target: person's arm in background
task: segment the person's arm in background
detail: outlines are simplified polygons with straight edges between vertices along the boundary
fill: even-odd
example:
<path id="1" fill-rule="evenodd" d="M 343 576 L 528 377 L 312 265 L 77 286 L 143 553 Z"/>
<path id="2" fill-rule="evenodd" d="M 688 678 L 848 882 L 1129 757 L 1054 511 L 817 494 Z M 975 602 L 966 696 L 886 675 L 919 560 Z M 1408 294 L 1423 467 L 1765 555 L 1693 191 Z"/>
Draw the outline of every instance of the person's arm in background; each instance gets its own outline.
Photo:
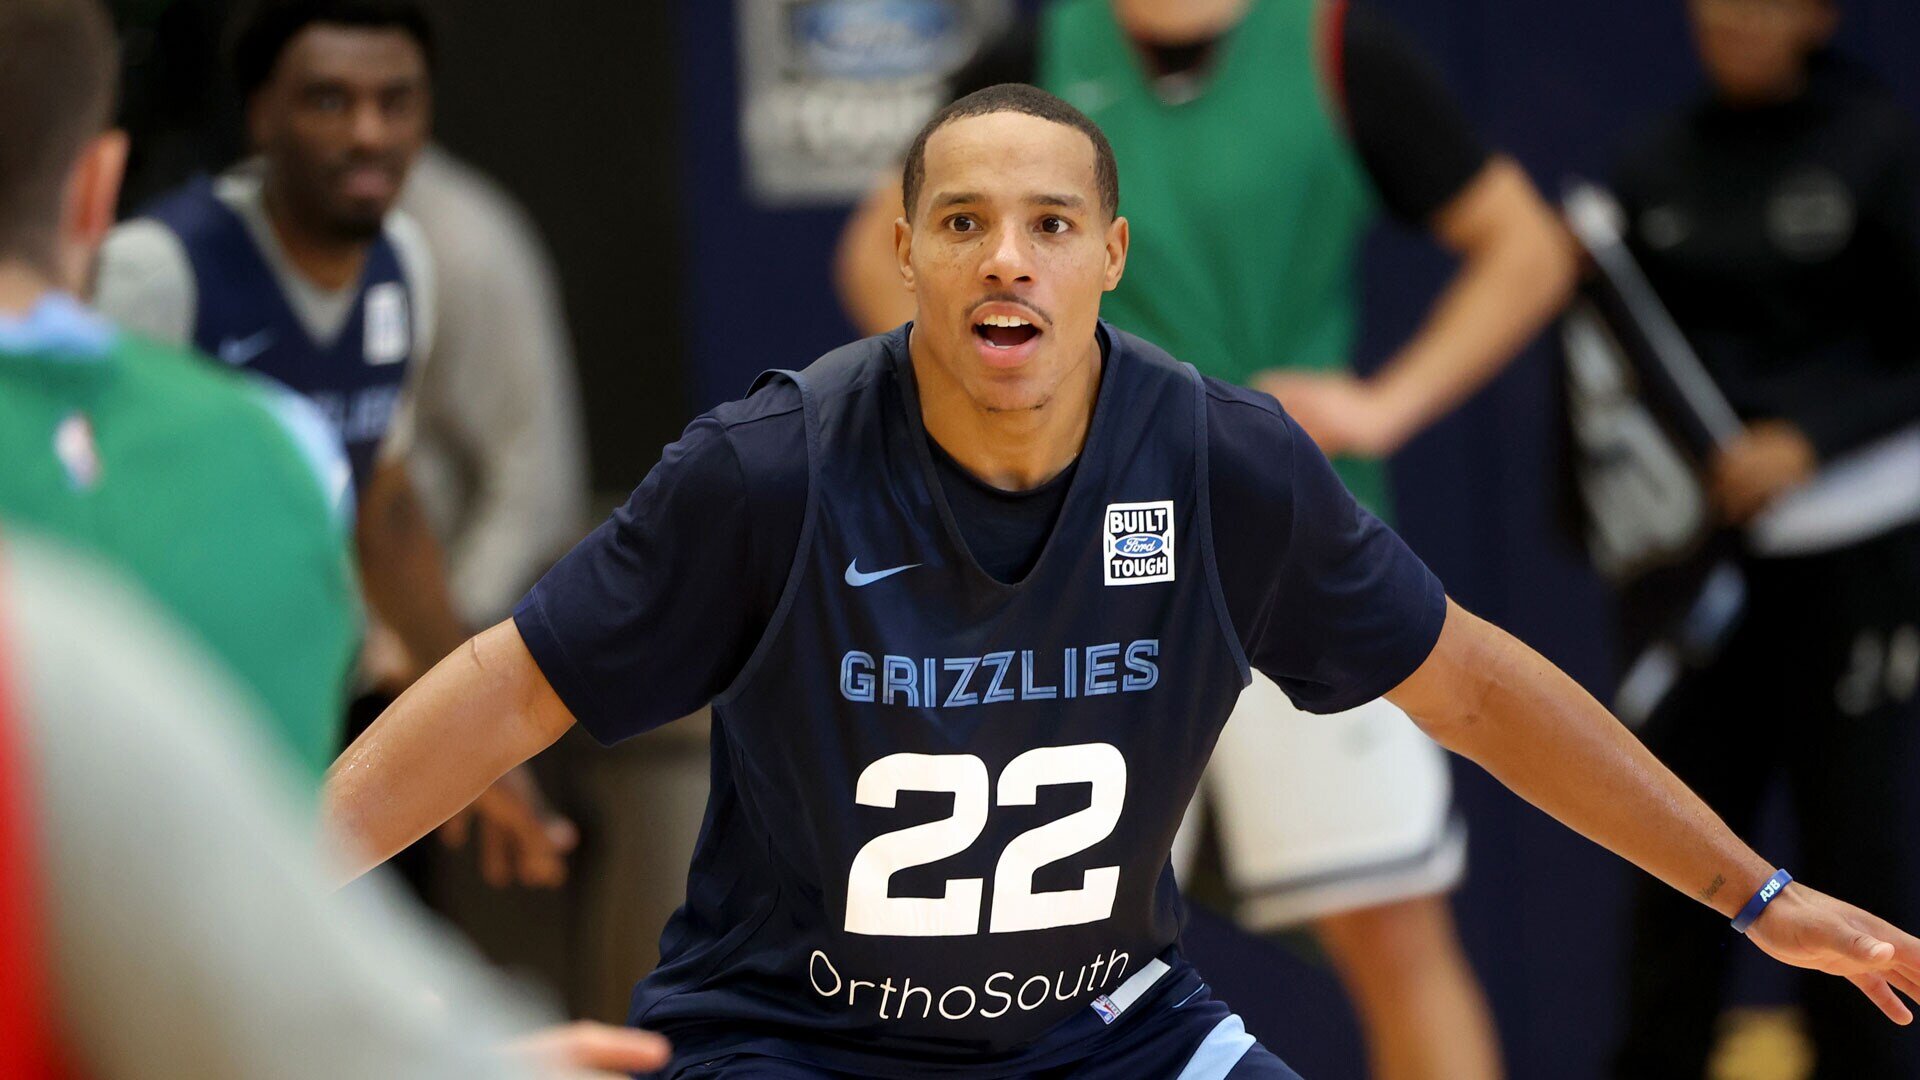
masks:
<path id="1" fill-rule="evenodd" d="M 1328 454 L 1386 456 L 1473 394 L 1508 364 L 1564 305 L 1577 278 L 1574 246 L 1521 167 L 1507 156 L 1488 155 L 1439 76 L 1408 37 L 1381 14 L 1355 3 L 1337 40 L 1342 51 L 1340 94 L 1353 144 L 1384 203 L 1397 219 L 1423 228 L 1460 260 L 1459 268 L 1414 336 L 1370 379 L 1277 370 L 1255 379 L 1255 386 L 1274 394 Z"/>
<path id="2" fill-rule="evenodd" d="M 572 347 L 555 271 L 533 221 L 505 190 L 437 148 L 429 149 L 411 175 L 403 206 L 421 225 L 438 265 L 438 316 L 433 361 L 421 374 L 411 465 L 421 497 L 445 540 L 452 603 L 469 625 L 487 625 L 503 617 L 537 577 L 585 533 L 587 525 L 586 457 Z"/>
<path id="3" fill-rule="evenodd" d="M 440 285 L 437 264 L 421 226 L 403 211 L 390 215 L 387 231 L 402 267 L 411 307 L 413 348 L 407 379 L 359 501 L 356 537 L 368 601 L 376 617 L 400 639 L 410 662 L 400 677 L 401 686 L 409 683 L 464 641 L 470 632 L 456 614 L 447 579 L 444 547 L 421 501 L 407 462 L 418 436 L 421 388 L 433 367 L 439 328 Z"/>
<path id="4" fill-rule="evenodd" d="M 355 534 L 365 592 L 374 613 L 398 635 L 411 657 L 425 667 L 450 653 L 467 639 L 467 632 L 454 611 L 447 585 L 442 551 L 415 490 L 403 451 L 384 450 L 360 495 Z"/>
<path id="5" fill-rule="evenodd" d="M 1439 744 L 1478 763 L 1507 787 L 1570 827 L 1729 918 L 1741 911 L 1775 869 L 1735 835 L 1709 808 L 1578 684 L 1527 646 L 1449 601 L 1440 636 L 1426 662 L 1387 696 Z M 1908 1024 L 1913 1015 L 1894 990 L 1920 1001 L 1920 940 L 1851 905 L 1795 882 L 1778 895 L 1748 932 L 1756 945 L 1779 961 L 1848 978 L 1895 1023 Z M 1853 822 L 1855 828 L 1884 828 L 1885 822 Z"/>
<path id="6" fill-rule="evenodd" d="M 861 335 L 876 335 L 910 320 L 915 312 L 915 297 L 903 284 L 895 252 L 894 224 L 903 215 L 901 178 L 895 171 L 879 178 L 873 190 L 855 207 L 844 226 L 835 254 L 833 280 L 844 311 Z"/>

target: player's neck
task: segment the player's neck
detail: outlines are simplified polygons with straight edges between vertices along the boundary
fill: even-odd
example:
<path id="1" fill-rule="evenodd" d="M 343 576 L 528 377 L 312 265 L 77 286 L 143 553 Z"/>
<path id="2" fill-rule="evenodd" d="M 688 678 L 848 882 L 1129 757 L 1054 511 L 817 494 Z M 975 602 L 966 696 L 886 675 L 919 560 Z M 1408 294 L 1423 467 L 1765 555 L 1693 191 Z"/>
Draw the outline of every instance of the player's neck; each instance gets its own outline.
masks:
<path id="1" fill-rule="evenodd" d="M 1041 407 L 1017 411 L 995 411 L 982 408 L 939 363 L 910 347 L 924 426 L 929 436 L 957 463 L 982 482 L 1005 491 L 1022 491 L 1038 487 L 1062 473 L 1077 458 L 1086 440 L 1101 381 L 1103 357 L 1098 341 L 1090 341 L 1086 356 L 1066 376 L 1050 399 Z"/>
<path id="2" fill-rule="evenodd" d="M 262 187 L 262 203 L 267 221 L 288 261 L 297 272 L 318 288 L 329 291 L 341 290 L 358 281 L 371 245 L 363 241 L 345 240 L 303 222 L 278 194 L 274 185 L 268 181 Z"/>
<path id="3" fill-rule="evenodd" d="M 27 264 L 17 261 L 0 261 L 0 316 L 25 316 L 55 286 L 45 274 Z"/>

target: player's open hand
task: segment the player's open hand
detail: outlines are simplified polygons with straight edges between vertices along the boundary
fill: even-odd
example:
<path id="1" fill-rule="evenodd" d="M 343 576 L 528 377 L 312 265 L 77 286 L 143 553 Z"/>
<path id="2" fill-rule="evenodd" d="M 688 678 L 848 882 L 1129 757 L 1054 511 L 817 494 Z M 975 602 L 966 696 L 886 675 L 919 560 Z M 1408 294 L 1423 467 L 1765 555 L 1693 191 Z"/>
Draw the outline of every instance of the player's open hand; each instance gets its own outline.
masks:
<path id="1" fill-rule="evenodd" d="M 498 889 L 513 884 L 537 888 L 557 888 L 567 879 L 567 855 L 578 845 L 578 829 L 571 821 L 551 810 L 527 766 L 522 765 L 508 772 L 481 794 L 468 808 L 440 828 L 441 840 L 453 848 L 463 847 L 472 831 L 478 830 L 478 865 L 484 881 Z"/>
<path id="2" fill-rule="evenodd" d="M 1912 1023 L 1914 1013 L 1900 995 L 1920 1002 L 1920 941 L 1867 912 L 1796 882 L 1787 886 L 1750 927 L 1748 935 L 1764 952 L 1785 963 L 1847 978 L 1896 1024 Z"/>
<path id="3" fill-rule="evenodd" d="M 619 1027 L 585 1021 L 540 1030 L 509 1045 L 508 1052 L 532 1061 L 536 1066 L 572 1080 L 591 1077 L 623 1078 L 633 1073 L 655 1071 L 666 1065 L 670 1057 L 670 1046 L 663 1036 L 633 1028 Z"/>

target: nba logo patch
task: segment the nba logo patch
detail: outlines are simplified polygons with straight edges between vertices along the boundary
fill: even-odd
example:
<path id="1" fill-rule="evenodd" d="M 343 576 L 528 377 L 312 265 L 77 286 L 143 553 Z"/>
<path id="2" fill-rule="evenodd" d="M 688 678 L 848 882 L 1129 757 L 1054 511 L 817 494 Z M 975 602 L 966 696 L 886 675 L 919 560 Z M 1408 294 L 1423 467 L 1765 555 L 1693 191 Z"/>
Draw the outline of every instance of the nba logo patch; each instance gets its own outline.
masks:
<path id="1" fill-rule="evenodd" d="M 365 362 L 371 365 L 385 365 L 402 361 L 409 351 L 410 333 L 405 288 L 400 283 L 388 282 L 373 287 L 366 293 L 363 344 Z"/>
<path id="2" fill-rule="evenodd" d="M 1135 503 L 1108 504 L 1103 523 L 1105 584 L 1109 586 L 1131 585 L 1175 580 L 1175 537 L 1172 500 Z"/>
<path id="3" fill-rule="evenodd" d="M 1103 1023 L 1110 1025 L 1120 1014 L 1120 1010 L 1105 994 L 1092 999 L 1091 1006 Z"/>
<path id="4" fill-rule="evenodd" d="M 75 491 L 88 491 L 98 484 L 103 470 L 93 429 L 89 420 L 82 412 L 72 412 L 62 419 L 55 431 L 53 448 L 66 473 L 70 488 Z"/>

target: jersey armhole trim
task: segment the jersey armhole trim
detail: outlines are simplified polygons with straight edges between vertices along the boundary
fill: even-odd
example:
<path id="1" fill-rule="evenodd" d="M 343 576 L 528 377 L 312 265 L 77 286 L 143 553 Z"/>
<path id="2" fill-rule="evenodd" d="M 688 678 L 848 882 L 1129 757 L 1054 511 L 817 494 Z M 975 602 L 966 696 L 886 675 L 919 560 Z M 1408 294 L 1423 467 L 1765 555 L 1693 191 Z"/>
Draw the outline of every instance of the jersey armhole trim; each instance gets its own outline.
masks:
<path id="1" fill-rule="evenodd" d="M 1184 364 L 1194 393 L 1195 485 L 1202 554 L 1210 597 L 1224 638 L 1240 674 L 1243 689 L 1251 683 L 1251 667 L 1227 606 L 1213 540 L 1213 516 L 1211 502 L 1209 459 L 1208 393 L 1205 382 L 1192 364 Z"/>
<path id="2" fill-rule="evenodd" d="M 818 498 L 820 458 L 817 406 L 812 390 L 798 372 L 782 370 L 764 375 L 755 384 L 755 390 L 771 376 L 788 378 L 798 389 L 801 396 L 807 459 L 807 490 L 800 533 L 777 606 L 749 657 L 733 680 L 711 703 L 716 707 L 724 707 L 744 691 L 761 666 L 775 639 L 781 631 L 796 600 L 816 525 Z"/>

